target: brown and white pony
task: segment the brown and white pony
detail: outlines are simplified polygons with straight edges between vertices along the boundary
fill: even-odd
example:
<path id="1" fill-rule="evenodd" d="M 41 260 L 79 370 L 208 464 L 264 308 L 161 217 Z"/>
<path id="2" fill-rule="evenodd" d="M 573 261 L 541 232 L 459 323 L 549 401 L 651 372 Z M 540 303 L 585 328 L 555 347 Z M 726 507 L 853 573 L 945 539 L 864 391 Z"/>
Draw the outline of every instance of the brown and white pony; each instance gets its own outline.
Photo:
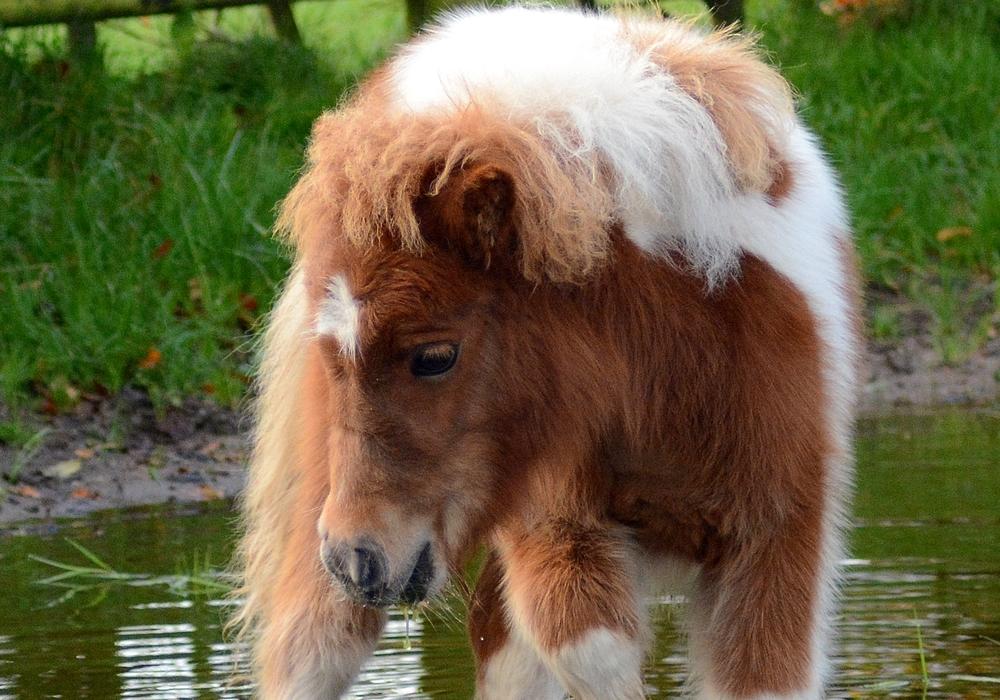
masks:
<path id="1" fill-rule="evenodd" d="M 379 638 L 387 605 L 430 598 L 485 544 L 489 557 L 469 605 L 479 698 L 628 699 L 644 697 L 641 668 L 649 634 L 643 600 L 669 578 L 687 580 L 692 688 L 702 698 L 817 698 L 823 694 L 851 468 L 851 419 L 858 349 L 853 250 L 838 186 L 816 143 L 796 119 L 786 85 L 740 38 L 670 23 L 581 15 L 567 10 L 514 9 L 457 13 L 403 48 L 341 108 L 318 119 L 303 175 L 284 203 L 279 225 L 295 246 L 296 261 L 265 338 L 254 462 L 244 503 L 243 606 L 236 620 L 251 638 L 259 691 L 264 698 L 333 698 L 346 690 Z"/>

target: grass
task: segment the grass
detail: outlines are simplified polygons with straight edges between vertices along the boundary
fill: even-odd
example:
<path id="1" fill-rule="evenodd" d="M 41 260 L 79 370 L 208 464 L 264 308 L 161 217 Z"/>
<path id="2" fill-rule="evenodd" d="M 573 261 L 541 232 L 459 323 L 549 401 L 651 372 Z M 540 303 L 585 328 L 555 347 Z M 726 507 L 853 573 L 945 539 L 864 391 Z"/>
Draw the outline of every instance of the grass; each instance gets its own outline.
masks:
<path id="1" fill-rule="evenodd" d="M 841 172 L 855 216 L 858 244 L 868 280 L 903 292 L 916 279 L 925 279 L 952 271 L 995 279 L 1000 271 L 1000 130 L 995 129 L 1000 113 L 1000 96 L 994 86 L 1000 82 L 1000 58 L 995 35 L 1000 9 L 995 3 L 953 3 L 930 0 L 911 0 L 912 16 L 889 22 L 877 30 L 863 22 L 844 30 L 819 12 L 788 12 L 781 2 L 758 2 L 756 6 L 765 44 L 801 95 L 804 118 L 818 132 Z"/>
<path id="2" fill-rule="evenodd" d="M 269 236 L 275 204 L 292 183 L 313 118 L 336 102 L 361 71 L 381 57 L 402 31 L 402 11 L 393 4 L 353 2 L 301 8 L 326 12 L 324 30 L 307 35 L 311 41 L 338 45 L 335 56 L 287 46 L 253 31 L 263 16 L 260 8 L 227 11 L 222 25 L 199 16 L 190 42 L 166 40 L 170 20 L 123 20 L 101 29 L 107 55 L 106 68 L 66 63 L 53 30 L 4 35 L 0 59 L 0 84 L 6 97 L 0 106 L 4 137 L 0 144 L 0 319 L 0 397 L 11 404 L 41 398 L 59 410 L 89 391 L 114 393 L 128 383 L 146 387 L 161 406 L 193 394 L 211 395 L 226 404 L 236 403 L 245 390 L 250 360 L 249 339 L 286 269 L 286 257 Z M 331 38 L 335 27 L 366 26 L 366 36 L 347 29 Z M 113 27 L 135 30 L 120 37 Z"/>
<path id="3" fill-rule="evenodd" d="M 160 406 L 199 394 L 232 406 L 244 395 L 252 365 L 251 339 L 288 264 L 285 254 L 269 237 L 275 207 L 299 169 L 310 123 L 406 35 L 402 4 L 385 0 L 345 0 L 295 5 L 307 47 L 295 49 L 273 40 L 261 7 L 100 23 L 103 67 L 65 62 L 62 29 L 51 27 L 5 32 L 0 39 L 0 126 L 0 317 L 0 402 L 62 410 L 89 393 L 114 393 L 129 384 L 146 388 Z M 818 131 L 841 172 L 854 213 L 865 274 L 871 282 L 916 299 L 935 316 L 941 356 L 959 362 L 990 332 L 1000 296 L 1000 131 L 994 127 L 1000 114 L 1000 57 L 993 34 L 1000 12 L 993 4 L 912 0 L 913 14 L 876 27 L 862 21 L 847 30 L 803 0 L 749 0 L 747 13 L 769 51 L 801 94 L 805 119 Z M 992 287 L 992 298 L 979 332 L 968 333 L 962 290 Z M 876 335 L 893 334 L 891 313 L 876 319 Z M 701 9 L 692 0 L 670 0 L 678 12 Z"/>
<path id="4" fill-rule="evenodd" d="M 921 627 L 915 609 L 914 612 L 914 622 L 916 630 L 921 676 L 921 680 L 922 698 L 926 699 L 929 690 L 930 682 Z"/>
<path id="5" fill-rule="evenodd" d="M 29 555 L 31 559 L 47 567 L 55 572 L 36 580 L 38 584 L 58 589 L 61 593 L 48 604 L 54 606 L 67 602 L 81 594 L 92 594 L 91 604 L 96 604 L 116 586 L 149 587 L 163 588 L 176 595 L 225 595 L 231 590 L 224 573 L 213 566 L 209 551 L 200 557 L 196 553 L 190 562 L 180 562 L 177 573 L 170 575 L 156 575 L 148 573 L 135 573 L 116 570 L 92 551 L 74 540 L 66 538 L 66 542 L 80 553 L 83 562 L 77 563 L 59 561 L 35 555 Z"/>
<path id="6" fill-rule="evenodd" d="M 44 427 L 26 436 L 15 454 L 11 465 L 6 472 L 2 474 L 4 481 L 15 484 L 19 481 L 21 473 L 26 466 L 44 445 L 44 439 L 51 430 Z M 21 439 L 24 435 L 18 434 L 16 439 Z"/>
<path id="7" fill-rule="evenodd" d="M 888 304 L 879 304 L 872 308 L 869 320 L 869 332 L 871 337 L 880 342 L 892 342 L 898 340 L 902 334 L 901 327 L 900 312 L 895 306 Z"/>

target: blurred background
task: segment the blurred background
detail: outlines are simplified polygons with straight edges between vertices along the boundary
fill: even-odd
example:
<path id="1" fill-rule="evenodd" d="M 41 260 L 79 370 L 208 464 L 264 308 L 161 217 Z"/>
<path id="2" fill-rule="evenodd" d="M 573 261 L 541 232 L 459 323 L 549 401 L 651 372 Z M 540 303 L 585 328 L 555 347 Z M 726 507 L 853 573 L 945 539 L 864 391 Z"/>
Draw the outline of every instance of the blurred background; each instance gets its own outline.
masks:
<path id="1" fill-rule="evenodd" d="M 293 3 L 299 42 L 280 38 L 264 5 L 99 21 L 94 47 L 70 46 L 65 24 L 9 29 L 0 34 L 0 296 L 0 399 L 7 407 L 65 411 L 87 395 L 112 395 L 129 386 L 142 388 L 159 405 L 175 404 L 192 395 L 234 407 L 246 393 L 252 333 L 269 305 L 289 260 L 269 235 L 276 205 L 295 178 L 311 122 L 399 44 L 435 7 L 409 7 L 399 0 L 336 0 Z M 904 370 L 963 365 L 996 339 L 1000 243 L 1000 3 L 983 0 L 746 0 L 745 24 L 798 91 L 803 119 L 815 129 L 844 177 L 869 291 L 869 332 L 883 349 L 903 347 L 890 361 Z M 653 11 L 711 21 L 698 0 L 664 0 Z M 0 7 L 19 7 L 20 17 L 55 3 L 50 0 L 5 0 Z M 905 345 L 913 337 L 934 352 L 931 358 Z M 13 431 L 0 423 L 0 439 Z"/>
<path id="2" fill-rule="evenodd" d="M 224 680 L 242 654 L 220 632 L 228 581 L 221 573 L 235 535 L 230 500 L 240 489 L 247 452 L 244 406 L 252 391 L 255 338 L 289 264 L 289 254 L 270 236 L 276 206 L 297 176 L 312 121 L 447 4 L 440 0 L 329 0 L 230 7 L 236 0 L 145 3 L 140 0 L 0 0 L 0 589 L 8 592 L 0 612 L 0 697 L 243 697 L 251 691 Z M 736 0 L 664 0 L 628 6 L 637 11 L 688 18 L 705 25 L 738 18 L 797 90 L 802 117 L 820 136 L 846 187 L 865 279 L 868 344 L 854 541 L 833 697 L 996 697 L 1000 692 L 1000 410 L 1000 87 L 1000 2 L 991 0 Z M 357 697 L 469 697 L 473 675 L 457 602 L 453 611 L 410 618 L 394 612 L 386 640 L 358 683 Z M 656 698 L 678 692 L 685 673 L 674 599 L 664 598 L 655 615 L 659 641 L 647 676 Z M 125 17 L 155 6 L 169 13 Z M 599 10 L 624 8 L 598 0 Z"/>

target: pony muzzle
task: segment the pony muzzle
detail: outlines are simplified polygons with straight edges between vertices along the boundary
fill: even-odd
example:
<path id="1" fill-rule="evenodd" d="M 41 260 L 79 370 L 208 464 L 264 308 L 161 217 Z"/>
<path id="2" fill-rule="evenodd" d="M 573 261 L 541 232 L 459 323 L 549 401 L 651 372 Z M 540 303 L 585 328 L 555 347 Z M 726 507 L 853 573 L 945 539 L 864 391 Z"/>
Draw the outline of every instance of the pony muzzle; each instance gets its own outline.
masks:
<path id="1" fill-rule="evenodd" d="M 416 604 L 428 598 L 436 576 L 436 566 L 431 541 L 423 542 L 407 559 L 406 563 L 400 567 L 393 566 L 384 548 L 372 539 L 362 538 L 348 542 L 333 542 L 324 537 L 321 547 L 320 555 L 323 565 L 348 596 L 362 605 L 381 608 L 399 603 Z"/>

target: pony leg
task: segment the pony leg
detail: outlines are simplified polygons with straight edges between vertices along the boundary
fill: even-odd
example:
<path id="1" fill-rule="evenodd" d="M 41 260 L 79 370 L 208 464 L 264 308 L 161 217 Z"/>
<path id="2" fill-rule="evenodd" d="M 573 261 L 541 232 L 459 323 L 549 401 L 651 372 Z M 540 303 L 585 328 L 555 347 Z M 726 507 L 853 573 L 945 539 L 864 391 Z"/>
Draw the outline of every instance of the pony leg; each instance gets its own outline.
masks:
<path id="1" fill-rule="evenodd" d="M 529 643 L 511 629 L 504 606 L 503 595 L 503 570 L 498 554 L 491 552 L 480 576 L 469 608 L 469 632 L 477 663 L 476 700 L 521 700 L 528 697 L 534 700 L 562 700 L 565 694 L 562 686 Z"/>
<path id="2" fill-rule="evenodd" d="M 824 587 L 832 586 L 835 575 L 822 555 L 820 518 L 818 513 L 802 513 L 786 518 L 763 537 L 753 541 L 728 543 L 717 560 L 706 564 L 699 575 L 692 602 L 691 637 L 692 674 L 699 689 L 698 697 L 707 700 L 761 699 L 776 700 L 816 700 L 822 697 L 822 670 L 825 666 L 826 622 L 823 618 L 823 602 L 830 597 Z"/>
<path id="3" fill-rule="evenodd" d="M 254 652 L 259 667 L 260 697 L 265 700 L 313 700 L 317 698 L 337 698 L 348 690 L 365 660 L 373 653 L 386 619 L 384 611 L 364 607 L 346 599 L 321 566 L 318 554 L 319 547 L 313 522 L 303 521 L 293 532 L 293 542 L 286 552 L 279 579 L 269 598 L 263 623 Z M 311 538 L 317 541 L 295 542 Z"/>
<path id="4" fill-rule="evenodd" d="M 265 700 L 306 700 L 341 697 L 350 687 L 365 660 L 372 654 L 385 620 L 378 612 L 343 603 L 322 605 L 316 610 L 302 598 L 290 603 L 302 607 L 298 610 L 287 610 L 289 617 L 266 631 L 259 642 L 261 659 L 259 697 Z M 289 609 L 289 602 L 282 606 Z"/>
<path id="5" fill-rule="evenodd" d="M 572 522 L 562 518 L 553 518 L 513 531 L 505 531 L 497 537 L 505 570 L 505 596 L 514 632 L 534 648 L 561 684 L 578 700 L 639 700 L 644 697 L 641 667 L 645 648 L 644 626 L 635 589 L 633 555 L 623 534 L 607 524 L 596 522 Z"/>

